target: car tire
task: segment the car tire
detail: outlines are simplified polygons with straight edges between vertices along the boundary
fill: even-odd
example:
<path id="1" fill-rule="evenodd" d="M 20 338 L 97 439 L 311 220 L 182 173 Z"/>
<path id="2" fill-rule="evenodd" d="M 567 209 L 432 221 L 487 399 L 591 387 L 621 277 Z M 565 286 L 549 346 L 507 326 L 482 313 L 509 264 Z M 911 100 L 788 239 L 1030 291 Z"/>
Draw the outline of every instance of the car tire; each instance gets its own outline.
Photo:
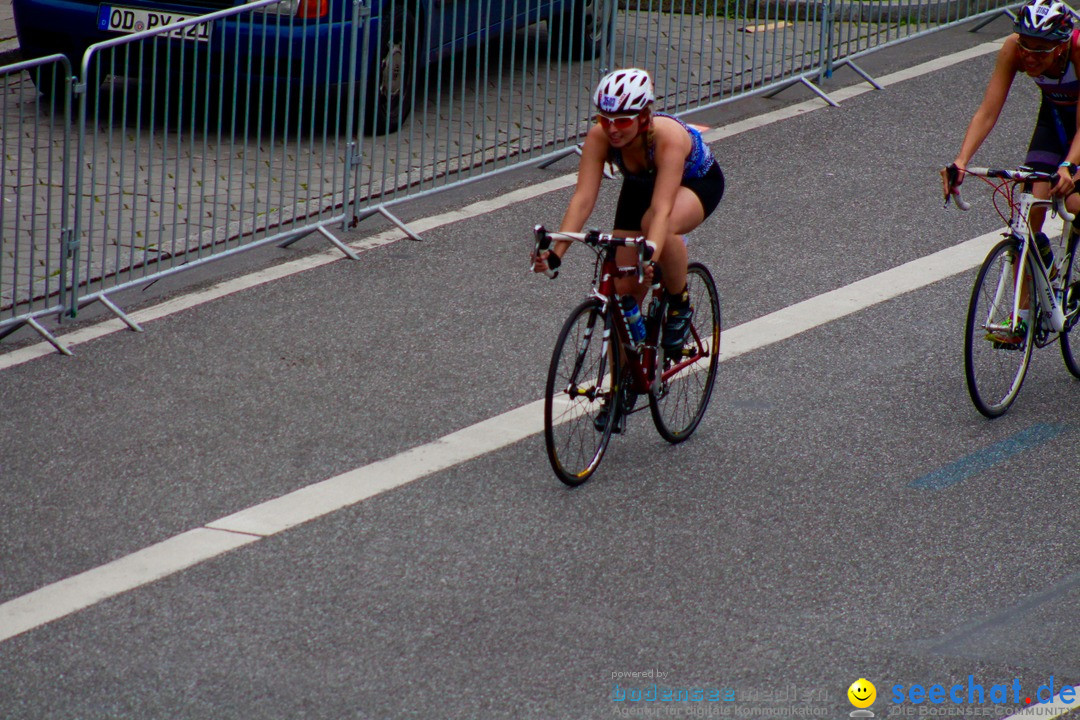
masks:
<path id="1" fill-rule="evenodd" d="M 560 15 L 552 17 L 549 21 L 551 42 L 556 43 L 556 47 L 561 49 L 561 56 L 565 59 L 577 61 L 595 59 L 600 53 L 603 28 L 601 24 L 603 20 L 600 4 L 603 0 L 571 0 L 570 9 Z"/>
<path id="2" fill-rule="evenodd" d="M 369 135 L 382 135 L 397 131 L 412 111 L 413 89 L 417 50 L 413 46 L 417 37 L 423 37 L 422 29 L 418 32 L 416 16 L 406 7 L 398 7 L 381 22 L 376 55 L 369 64 L 364 113 L 364 132 Z"/>
<path id="3" fill-rule="evenodd" d="M 64 109 L 67 105 L 68 101 L 74 97 L 74 90 L 77 79 L 73 77 L 70 89 L 67 87 L 64 72 L 68 70 L 66 65 L 59 63 L 54 63 L 37 67 L 28 71 L 32 82 L 48 104 L 58 111 Z M 101 84 L 86 83 L 88 88 L 95 87 Z M 78 105 L 72 105 L 73 109 Z"/>

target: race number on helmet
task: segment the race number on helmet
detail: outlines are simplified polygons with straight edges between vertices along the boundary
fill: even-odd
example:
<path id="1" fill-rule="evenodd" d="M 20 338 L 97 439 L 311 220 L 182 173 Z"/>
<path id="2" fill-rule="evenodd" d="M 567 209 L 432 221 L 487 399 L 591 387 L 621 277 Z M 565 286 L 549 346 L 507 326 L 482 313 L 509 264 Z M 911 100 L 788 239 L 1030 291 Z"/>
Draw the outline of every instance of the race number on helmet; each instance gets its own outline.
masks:
<path id="1" fill-rule="evenodd" d="M 655 100 L 652 81 L 648 73 L 644 70 L 636 68 L 611 71 L 601 79 L 593 95 L 593 102 L 601 112 L 614 114 L 638 112 L 642 110 Z"/>
<path id="2" fill-rule="evenodd" d="M 1062 42 L 1069 39 L 1073 29 L 1073 18 L 1072 11 L 1063 3 L 1056 0 L 1031 0 L 1019 10 L 1013 31 L 1024 36 Z"/>

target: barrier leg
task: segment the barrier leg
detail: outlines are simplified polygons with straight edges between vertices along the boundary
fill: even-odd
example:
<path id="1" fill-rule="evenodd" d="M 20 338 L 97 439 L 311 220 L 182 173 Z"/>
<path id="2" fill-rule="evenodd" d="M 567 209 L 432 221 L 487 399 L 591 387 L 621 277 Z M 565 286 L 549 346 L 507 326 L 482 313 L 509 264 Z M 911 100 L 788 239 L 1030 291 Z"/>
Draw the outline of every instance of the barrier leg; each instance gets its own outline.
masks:
<path id="1" fill-rule="evenodd" d="M 278 247 L 284 248 L 289 246 L 306 236 L 316 232 L 322 235 L 332 244 L 340 250 L 350 259 L 355 260 L 359 260 L 359 256 L 350 248 L 339 239 L 327 230 L 322 224 L 313 229 L 305 231 L 286 239 L 278 244 Z"/>
<path id="2" fill-rule="evenodd" d="M 1007 16 L 1014 24 L 1016 20 L 1016 15 L 1011 11 L 1007 9 L 1003 9 L 998 13 L 994 14 L 981 21 L 972 28 L 969 29 L 969 32 L 977 32 L 987 25 L 988 25 L 999 18 L 1003 15 Z"/>
<path id="3" fill-rule="evenodd" d="M 804 77 L 800 77 L 789 82 L 776 89 L 771 92 L 766 94 L 765 97 L 770 98 L 776 95 L 792 86 L 800 83 L 804 85 L 826 102 L 833 107 L 840 107 L 837 103 L 823 91 Z"/>
<path id="4" fill-rule="evenodd" d="M 50 333 L 33 318 L 26 319 L 26 323 L 36 331 L 47 341 L 52 345 L 61 353 L 66 356 L 73 356 L 73 353 L 55 337 Z"/>
<path id="5" fill-rule="evenodd" d="M 402 221 L 387 210 L 385 206 L 381 205 L 375 208 L 370 208 L 363 211 L 354 217 L 350 227 L 355 227 L 363 220 L 375 214 L 381 214 L 389 220 L 400 229 L 411 239 L 415 241 L 422 241 L 422 238 L 414 232 Z"/>

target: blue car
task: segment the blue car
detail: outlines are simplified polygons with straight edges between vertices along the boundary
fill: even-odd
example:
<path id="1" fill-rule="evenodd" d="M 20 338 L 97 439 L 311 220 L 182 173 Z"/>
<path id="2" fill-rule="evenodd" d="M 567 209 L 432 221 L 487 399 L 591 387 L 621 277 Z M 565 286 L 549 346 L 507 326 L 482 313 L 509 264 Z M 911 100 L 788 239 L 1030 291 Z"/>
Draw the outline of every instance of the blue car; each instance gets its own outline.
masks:
<path id="1" fill-rule="evenodd" d="M 90 68 L 88 85 L 94 85 L 106 74 L 140 78 L 147 76 L 195 76 L 216 81 L 233 92 L 242 80 L 264 89 L 268 83 L 284 83 L 293 88 L 321 90 L 348 82 L 353 10 L 352 0 L 284 0 L 210 22 L 187 26 L 170 34 L 115 47 Z M 566 59 L 594 58 L 600 48 L 600 0 L 371 0 L 359 10 L 366 15 L 356 54 L 356 81 L 366 69 L 365 131 L 383 133 L 396 131 L 412 109 L 413 81 L 423 79 L 425 64 L 536 22 L 547 21 L 552 45 Z M 70 59 L 76 75 L 81 74 L 82 57 L 89 45 L 245 4 L 236 0 L 12 0 L 17 32 L 24 59 L 60 52 Z M 57 85 L 47 68 L 36 80 L 41 91 L 49 95 Z"/>

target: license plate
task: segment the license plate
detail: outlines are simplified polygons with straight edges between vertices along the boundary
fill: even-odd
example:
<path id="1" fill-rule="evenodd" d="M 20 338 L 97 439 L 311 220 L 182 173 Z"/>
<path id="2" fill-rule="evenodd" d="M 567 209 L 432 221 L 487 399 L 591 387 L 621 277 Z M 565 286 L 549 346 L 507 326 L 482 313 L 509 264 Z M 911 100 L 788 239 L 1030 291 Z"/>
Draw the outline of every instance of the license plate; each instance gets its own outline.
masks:
<path id="1" fill-rule="evenodd" d="M 149 9 L 99 5 L 98 30 L 124 33 L 133 33 L 175 24 L 196 16 Z M 190 26 L 166 33 L 167 36 L 202 42 L 209 41 L 211 23 L 207 22 Z"/>

